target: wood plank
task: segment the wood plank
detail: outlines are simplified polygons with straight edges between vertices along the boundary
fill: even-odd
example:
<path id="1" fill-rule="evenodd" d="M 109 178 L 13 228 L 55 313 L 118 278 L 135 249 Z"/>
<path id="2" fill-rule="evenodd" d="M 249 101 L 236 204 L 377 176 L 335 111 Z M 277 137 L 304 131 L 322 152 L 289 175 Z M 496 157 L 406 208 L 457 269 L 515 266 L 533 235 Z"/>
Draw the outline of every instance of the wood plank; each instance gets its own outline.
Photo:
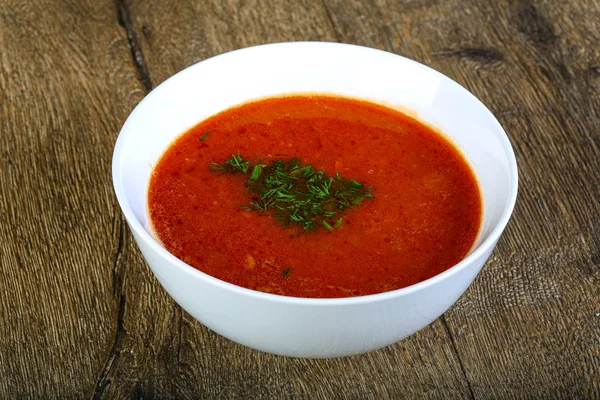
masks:
<path id="1" fill-rule="evenodd" d="M 124 30 L 118 24 L 116 5 L 111 1 L 8 1 L 0 2 L 0 144 L 2 158 L 0 166 L 0 316 L 0 398 L 63 398 L 84 397 L 93 392 L 115 337 L 121 287 L 115 269 L 123 223 L 112 189 L 110 161 L 116 135 L 128 113 L 143 96 Z"/>
<path id="2" fill-rule="evenodd" d="M 226 1 L 213 0 L 201 2 L 187 1 L 174 2 L 162 1 L 130 1 L 131 18 L 153 81 L 157 85 L 175 73 L 197 62 L 218 54 L 250 46 L 278 42 L 303 40 L 310 41 L 336 41 L 336 37 L 327 17 L 326 11 L 318 0 L 306 0 L 294 3 L 279 0 L 257 1 L 230 0 Z M 163 17 L 169 15 L 168 20 Z"/>
<path id="3" fill-rule="evenodd" d="M 145 265 L 130 260 L 128 264 L 128 278 L 135 276 L 138 289 L 127 289 L 127 312 L 124 316 L 124 325 L 128 331 L 122 347 L 129 350 L 121 352 L 109 377 L 111 383 L 102 394 L 109 398 L 126 396 L 132 393 L 145 398 L 163 397 L 180 398 L 208 397 L 297 398 L 395 398 L 402 394 L 406 397 L 457 398 L 469 397 L 469 390 L 446 328 L 438 321 L 418 334 L 400 343 L 373 353 L 344 359 L 324 360 L 304 360 L 273 356 L 245 348 L 211 332 L 180 309 L 158 286 Z M 151 82 L 158 83 L 190 64 L 221 52 L 259 43 L 303 39 L 335 40 L 326 12 L 319 2 L 303 2 L 299 9 L 290 9 L 285 2 L 239 2 L 207 2 L 201 6 L 193 2 L 178 2 L 175 6 L 169 2 L 132 2 L 128 15 L 140 45 Z M 168 10 L 174 19 L 162 18 Z"/>
<path id="4" fill-rule="evenodd" d="M 598 49 L 600 5 L 591 0 L 570 4 L 547 1 L 493 2 L 460 1 L 355 2 L 303 0 L 293 7 L 284 1 L 171 2 L 10 2 L 0 3 L 0 190 L 0 316 L 0 398 L 43 397 L 101 397 L 184 398 L 211 397 L 295 398 L 498 397 L 600 397 L 600 309 L 599 171 L 600 54 Z M 121 217 L 110 183 L 110 158 L 116 134 L 127 115 L 147 89 L 194 62 L 222 52 L 254 44 L 291 40 L 338 40 L 386 49 L 422 61 L 459 81 L 484 101 L 506 127 L 516 149 L 521 175 L 521 190 L 514 219 L 486 267 L 469 291 L 444 318 L 402 342 L 370 354 L 335 360 L 302 360 L 277 357 L 250 350 L 214 334 L 183 312 L 162 290 L 142 260 Z"/>
<path id="5" fill-rule="evenodd" d="M 520 193 L 513 219 L 490 260 L 474 284 L 445 317 L 453 336 L 475 397 L 512 398 L 585 397 L 594 398 L 600 396 L 600 319 L 598 315 L 600 300 L 600 241 L 598 235 L 600 215 L 599 131 L 600 119 L 599 29 L 600 5 L 594 1 L 560 3 L 549 1 L 452 1 L 442 2 L 428 1 L 400 3 L 384 0 L 372 2 L 325 1 L 341 40 L 379 48 L 407 56 L 431 66 L 453 78 L 473 92 L 496 114 L 508 133 L 515 148 L 520 171 Z"/>

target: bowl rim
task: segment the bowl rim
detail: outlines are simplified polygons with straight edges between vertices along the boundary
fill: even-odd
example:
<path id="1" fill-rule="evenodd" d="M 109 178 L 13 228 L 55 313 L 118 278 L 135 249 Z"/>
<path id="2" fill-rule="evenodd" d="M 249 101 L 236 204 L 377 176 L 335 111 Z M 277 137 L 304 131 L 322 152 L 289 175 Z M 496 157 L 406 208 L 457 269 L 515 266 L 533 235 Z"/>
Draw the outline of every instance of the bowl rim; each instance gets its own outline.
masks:
<path id="1" fill-rule="evenodd" d="M 192 65 L 174 74 L 148 93 L 129 115 L 118 135 L 114 149 L 112 161 L 112 173 L 113 185 L 119 205 L 131 229 L 162 258 L 170 264 L 169 268 L 177 268 L 182 272 L 204 280 L 208 283 L 235 294 L 265 301 L 310 306 L 341 306 L 373 303 L 407 295 L 425 289 L 458 273 L 466 268 L 496 243 L 511 217 L 516 201 L 518 189 L 518 172 L 515 154 L 507 134 L 491 111 L 473 94 L 454 80 L 428 66 L 400 55 L 386 51 L 358 45 L 334 42 L 312 41 L 300 41 L 296 42 L 281 42 L 248 47 L 227 52 L 206 59 Z M 287 296 L 262 292 L 235 285 L 219 279 L 192 267 L 170 253 L 154 238 L 146 231 L 130 207 L 121 184 L 121 162 L 126 139 L 132 131 L 128 126 L 149 99 L 160 94 L 163 88 L 182 74 L 201 67 L 207 61 L 221 60 L 233 57 L 241 53 L 251 52 L 257 49 L 272 48 L 274 52 L 280 47 L 299 47 L 318 46 L 336 48 L 343 48 L 356 51 L 396 57 L 405 62 L 434 74 L 474 100 L 489 114 L 492 128 L 500 134 L 497 138 L 500 142 L 508 161 L 510 185 L 510 193 L 499 220 L 486 239 L 459 262 L 446 270 L 432 277 L 409 286 L 385 292 L 361 296 L 337 298 L 308 298 Z"/>

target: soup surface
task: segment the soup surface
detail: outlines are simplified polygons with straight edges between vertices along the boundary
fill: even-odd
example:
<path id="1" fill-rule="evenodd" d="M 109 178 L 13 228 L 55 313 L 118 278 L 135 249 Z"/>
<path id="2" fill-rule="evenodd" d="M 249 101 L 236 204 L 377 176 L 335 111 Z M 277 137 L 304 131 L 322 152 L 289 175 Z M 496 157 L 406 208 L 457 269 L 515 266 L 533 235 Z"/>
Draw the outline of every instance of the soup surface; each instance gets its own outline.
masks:
<path id="1" fill-rule="evenodd" d="M 397 111 L 365 101 L 323 95 L 266 98 L 228 109 L 201 122 L 177 139 L 168 149 L 154 168 L 149 185 L 148 206 L 154 233 L 167 250 L 186 263 L 210 275 L 236 285 L 265 292 L 298 297 L 346 297 L 372 294 L 405 287 L 432 277 L 453 266 L 466 256 L 476 239 L 482 218 L 482 202 L 479 188 L 473 173 L 463 157 L 448 140 L 420 122 Z M 330 222 L 305 230 L 298 224 L 283 226 L 275 211 L 247 207 L 257 195 L 250 192 L 249 174 L 224 172 L 216 167 L 238 155 L 257 164 L 269 165 L 278 160 L 288 162 L 294 158 L 334 178 L 338 172 L 343 179 L 359 181 L 373 196 L 354 201 L 349 208 L 338 210 Z"/>

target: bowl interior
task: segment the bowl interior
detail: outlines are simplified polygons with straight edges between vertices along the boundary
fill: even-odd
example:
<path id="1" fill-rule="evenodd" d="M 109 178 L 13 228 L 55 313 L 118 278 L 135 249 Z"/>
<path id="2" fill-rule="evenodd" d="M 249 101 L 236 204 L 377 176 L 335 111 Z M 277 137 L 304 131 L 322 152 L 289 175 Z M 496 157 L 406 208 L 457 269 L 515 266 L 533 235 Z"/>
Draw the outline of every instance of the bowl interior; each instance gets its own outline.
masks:
<path id="1" fill-rule="evenodd" d="M 113 175 L 117 196 L 130 226 L 151 241 L 146 199 L 149 177 L 155 163 L 174 139 L 205 118 L 229 107 L 253 99 L 281 94 L 318 92 L 358 97 L 416 113 L 417 118 L 437 128 L 446 135 L 461 149 L 473 168 L 482 189 L 484 209 L 482 227 L 474 249 L 489 239 L 493 231 L 498 235 L 508 220 L 516 195 L 516 164 L 510 144 L 502 128 L 485 106 L 460 85 L 431 69 L 408 59 L 389 53 L 363 47 L 330 43 L 285 43 L 250 48 L 220 55 L 190 67 L 167 80 L 148 95 L 136 108 L 126 122 L 118 138 L 113 160 Z"/>

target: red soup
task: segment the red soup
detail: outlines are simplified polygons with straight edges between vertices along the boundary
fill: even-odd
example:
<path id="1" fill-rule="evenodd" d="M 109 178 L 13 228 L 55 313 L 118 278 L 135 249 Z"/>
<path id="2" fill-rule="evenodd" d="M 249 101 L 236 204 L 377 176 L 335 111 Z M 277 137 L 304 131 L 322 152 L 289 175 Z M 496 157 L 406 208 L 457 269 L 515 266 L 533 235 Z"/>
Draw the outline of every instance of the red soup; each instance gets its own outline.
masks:
<path id="1" fill-rule="evenodd" d="M 150 217 L 156 237 L 172 254 L 197 269 L 227 282 L 254 290 L 290 296 L 323 298 L 368 295 L 405 287 L 442 273 L 465 257 L 475 242 L 482 219 L 482 200 L 476 178 L 464 158 L 448 140 L 420 122 L 395 110 L 364 101 L 331 96 L 316 95 L 269 98 L 228 109 L 203 121 L 178 138 L 165 153 L 155 167 L 150 181 L 148 199 Z"/>

